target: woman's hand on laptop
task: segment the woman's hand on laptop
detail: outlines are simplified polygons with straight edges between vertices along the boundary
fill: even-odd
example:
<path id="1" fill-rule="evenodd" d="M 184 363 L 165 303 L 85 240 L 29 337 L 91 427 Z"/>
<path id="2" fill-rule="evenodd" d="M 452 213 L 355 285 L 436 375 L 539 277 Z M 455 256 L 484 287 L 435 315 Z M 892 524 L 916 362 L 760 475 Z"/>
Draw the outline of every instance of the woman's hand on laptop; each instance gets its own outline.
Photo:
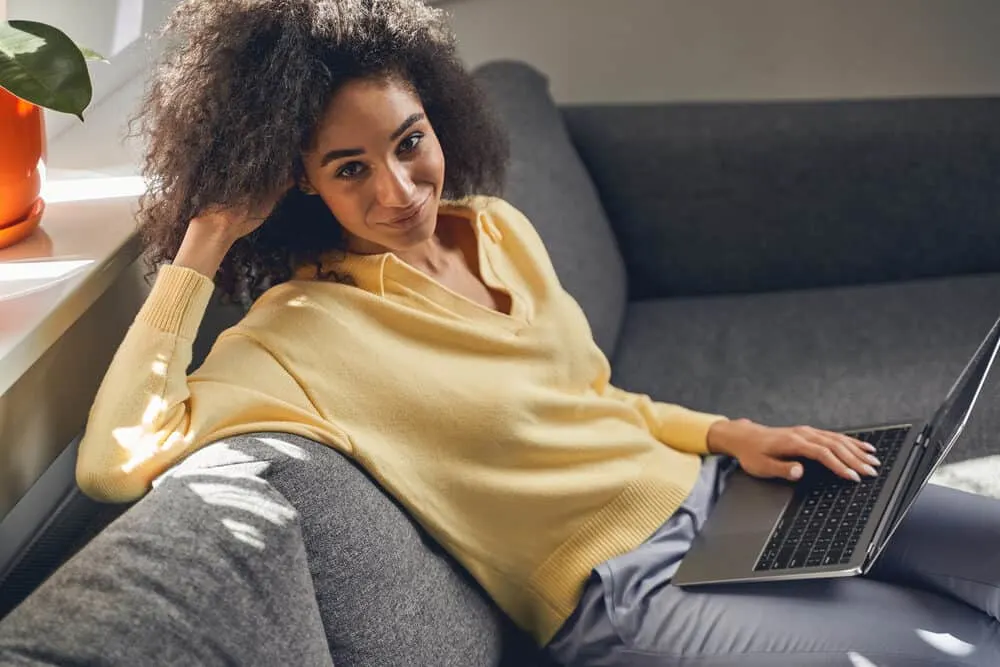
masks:
<path id="1" fill-rule="evenodd" d="M 720 421 L 713 424 L 708 433 L 708 448 L 711 453 L 728 455 L 736 458 L 745 472 L 756 477 L 767 478 L 780 478 L 796 481 L 802 477 L 803 465 L 794 459 L 812 459 L 827 467 L 840 477 L 857 482 L 864 476 L 877 476 L 876 468 L 880 463 L 874 455 L 874 446 L 845 435 L 804 426 L 784 427 L 768 427 L 745 419 Z"/>

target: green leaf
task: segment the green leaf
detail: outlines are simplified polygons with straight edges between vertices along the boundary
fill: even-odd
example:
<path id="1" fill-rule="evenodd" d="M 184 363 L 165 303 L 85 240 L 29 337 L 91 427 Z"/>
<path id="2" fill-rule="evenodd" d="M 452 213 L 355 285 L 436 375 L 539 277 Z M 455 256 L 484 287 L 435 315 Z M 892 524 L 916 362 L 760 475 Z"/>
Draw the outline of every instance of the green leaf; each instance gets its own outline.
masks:
<path id="1" fill-rule="evenodd" d="M 45 24 L 29 21 L 11 21 L 7 23 L 0 22 L 0 86 L 26 101 L 57 111 L 75 115 L 83 120 L 82 114 L 92 99 L 92 87 L 84 56 L 70 38 L 61 31 Z"/>
<path id="2" fill-rule="evenodd" d="M 85 47 L 79 46 L 79 48 L 84 57 L 86 61 L 93 61 L 105 63 L 109 63 L 109 61 L 103 56 L 95 51 Z"/>

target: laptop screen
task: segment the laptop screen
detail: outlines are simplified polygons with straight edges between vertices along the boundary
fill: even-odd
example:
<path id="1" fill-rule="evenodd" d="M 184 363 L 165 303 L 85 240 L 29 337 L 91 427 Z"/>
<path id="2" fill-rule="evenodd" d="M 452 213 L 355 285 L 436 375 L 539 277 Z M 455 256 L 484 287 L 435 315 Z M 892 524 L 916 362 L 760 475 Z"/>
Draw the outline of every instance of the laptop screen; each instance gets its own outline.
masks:
<path id="1" fill-rule="evenodd" d="M 927 435 L 930 446 L 939 448 L 938 454 L 942 456 L 949 451 L 963 431 L 997 353 L 1000 340 L 1000 319 L 998 319 L 972 358 L 948 393 L 945 399 L 929 423 Z"/>
<path id="2" fill-rule="evenodd" d="M 909 478 L 900 501 L 894 510 L 890 529 L 882 540 L 884 546 L 931 475 L 961 435 L 1000 347 L 1000 319 L 998 319 L 947 395 L 945 399 L 925 429 L 924 435 L 927 449 L 919 456 L 917 468 Z"/>
<path id="3" fill-rule="evenodd" d="M 880 553 L 905 516 L 909 508 L 932 474 L 962 433 L 1000 347 L 1000 319 L 998 319 L 958 378 L 941 405 L 925 428 L 926 450 L 919 455 L 917 467 L 909 477 L 900 500 L 893 511 L 889 523 L 889 529 L 882 536 L 876 556 Z"/>

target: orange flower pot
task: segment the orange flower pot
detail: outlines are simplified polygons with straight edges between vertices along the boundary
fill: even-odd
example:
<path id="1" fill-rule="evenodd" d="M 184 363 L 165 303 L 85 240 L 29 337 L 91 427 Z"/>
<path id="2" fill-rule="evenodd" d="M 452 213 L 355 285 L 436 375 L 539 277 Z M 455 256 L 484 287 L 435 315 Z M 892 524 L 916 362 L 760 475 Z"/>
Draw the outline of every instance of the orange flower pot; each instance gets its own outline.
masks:
<path id="1" fill-rule="evenodd" d="M 36 225 L 38 219 L 34 220 L 42 182 L 46 148 L 44 118 L 40 108 L 20 99 L 0 87 L 0 230 L 16 226 L 23 228 L 32 222 Z M 0 234 L 0 248 L 23 238 L 24 234 Z"/>

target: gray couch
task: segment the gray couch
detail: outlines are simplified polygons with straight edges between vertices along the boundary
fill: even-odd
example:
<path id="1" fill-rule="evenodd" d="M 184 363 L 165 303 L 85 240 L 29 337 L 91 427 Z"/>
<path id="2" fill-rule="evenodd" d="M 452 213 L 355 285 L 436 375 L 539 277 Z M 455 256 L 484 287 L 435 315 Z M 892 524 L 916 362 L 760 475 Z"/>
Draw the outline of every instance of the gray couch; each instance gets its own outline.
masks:
<path id="1" fill-rule="evenodd" d="M 692 407 L 779 424 L 806 422 L 830 428 L 921 417 L 935 406 L 1000 309 L 1000 99 L 974 99 L 801 103 L 556 107 L 542 74 L 517 63 L 493 63 L 476 72 L 512 133 L 513 160 L 507 197 L 536 223 L 567 289 L 582 302 L 598 342 L 612 360 L 616 384 Z M 544 659 L 483 594 L 477 585 L 354 464 L 327 447 L 291 435 L 261 434 L 230 439 L 205 448 L 168 473 L 150 494 L 121 514 L 0 623 L 0 665 L 335 665 L 339 667 L 545 665 Z M 997 383 L 991 382 L 954 461 L 999 452 Z M 216 312 L 201 332 L 200 354 L 227 318 Z"/>

